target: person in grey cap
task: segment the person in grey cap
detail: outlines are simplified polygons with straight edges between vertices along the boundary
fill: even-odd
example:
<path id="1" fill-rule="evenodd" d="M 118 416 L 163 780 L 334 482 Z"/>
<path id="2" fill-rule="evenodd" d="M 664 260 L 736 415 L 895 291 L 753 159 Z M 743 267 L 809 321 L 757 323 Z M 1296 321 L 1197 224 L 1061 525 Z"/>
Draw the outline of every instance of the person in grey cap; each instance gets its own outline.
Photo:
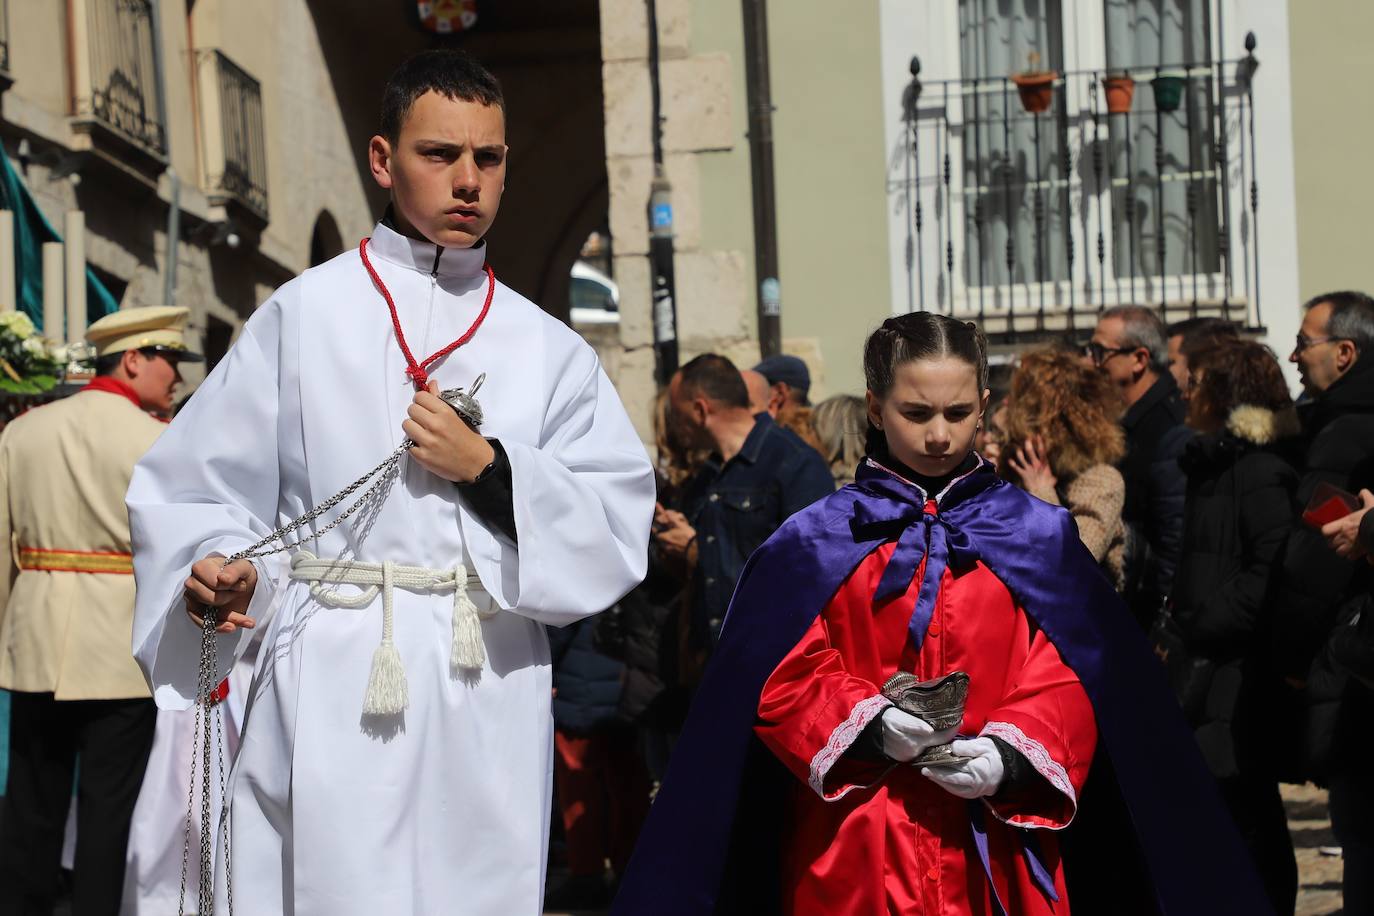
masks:
<path id="1" fill-rule="evenodd" d="M 778 354 L 765 359 L 755 366 L 753 371 L 763 376 L 770 388 L 766 410 L 778 425 L 790 430 L 818 452 L 825 453 L 812 423 L 809 391 L 811 382 L 809 369 L 804 361 L 798 357 L 785 354 Z"/>
<path id="2" fill-rule="evenodd" d="M 811 384 L 809 369 L 804 361 L 798 357 L 785 354 L 780 354 L 764 358 L 753 370 L 764 376 L 772 392 L 769 405 L 770 412 L 775 418 L 785 406 L 810 407 L 809 392 Z"/>

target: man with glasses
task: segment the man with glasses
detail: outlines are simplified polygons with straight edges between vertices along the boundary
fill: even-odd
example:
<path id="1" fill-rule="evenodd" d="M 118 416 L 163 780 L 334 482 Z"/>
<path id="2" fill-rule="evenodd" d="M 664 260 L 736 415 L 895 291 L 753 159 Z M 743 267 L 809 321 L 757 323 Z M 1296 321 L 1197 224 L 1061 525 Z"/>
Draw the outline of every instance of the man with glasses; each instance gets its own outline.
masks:
<path id="1" fill-rule="evenodd" d="M 1127 455 L 1121 466 L 1126 492 L 1122 516 L 1127 529 L 1125 600 L 1143 628 L 1149 629 L 1168 595 L 1177 561 L 1182 532 L 1186 479 L 1177 462 L 1191 434 L 1184 425 L 1185 411 L 1177 385 L 1168 370 L 1168 351 L 1165 325 L 1152 310 L 1139 306 L 1119 306 L 1103 311 L 1090 341 L 1082 347 L 1083 361 L 1107 375 L 1121 391 L 1125 412 L 1121 420 L 1127 439 Z"/>
<path id="2" fill-rule="evenodd" d="M 1358 678 L 1350 678 L 1341 689 L 1325 651 L 1314 666 L 1313 660 L 1330 639 L 1335 649 L 1349 633 L 1345 625 L 1357 622 L 1361 635 L 1374 634 L 1374 611 L 1370 610 L 1369 591 L 1374 578 L 1367 562 L 1339 557 L 1316 528 L 1299 522 L 1290 538 L 1275 600 L 1275 663 L 1292 688 L 1305 687 L 1315 727 L 1309 729 L 1307 776 L 1329 775 L 1331 822 L 1344 851 L 1346 912 L 1374 912 L 1374 790 L 1366 773 L 1374 752 L 1368 724 L 1374 720 L 1374 691 Z M 1374 356 L 1374 299 L 1360 292 L 1342 291 L 1318 295 L 1304 305 L 1304 317 L 1289 360 L 1297 365 L 1307 397 L 1300 405 L 1305 451 L 1297 497 L 1300 509 L 1309 506 L 1323 483 L 1353 494 L 1374 485 Z M 1330 710 L 1338 708 L 1333 726 Z"/>
<path id="3" fill-rule="evenodd" d="M 57 896 L 63 836 L 78 759 L 76 841 L 72 898 L 73 913 L 114 915 L 119 910 L 129 826 L 153 740 L 156 709 L 131 649 L 135 591 L 125 493 L 135 464 L 165 427 L 149 413 L 170 414 L 181 362 L 203 358 L 187 350 L 182 333 L 188 308 L 153 307 L 121 310 L 90 325 L 86 338 L 96 350 L 98 376 L 78 394 L 28 412 L 4 428 L 0 441 L 0 687 L 12 691 L 11 756 L 0 834 L 0 914 L 51 912 Z"/>

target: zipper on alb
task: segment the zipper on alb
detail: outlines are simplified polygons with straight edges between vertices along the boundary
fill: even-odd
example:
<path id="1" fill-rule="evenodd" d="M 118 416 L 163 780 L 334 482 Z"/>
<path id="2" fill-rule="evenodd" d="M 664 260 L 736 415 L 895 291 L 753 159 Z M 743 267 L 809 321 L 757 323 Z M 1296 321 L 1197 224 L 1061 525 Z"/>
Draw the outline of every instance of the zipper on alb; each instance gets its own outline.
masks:
<path id="1" fill-rule="evenodd" d="M 430 337 L 432 329 L 435 307 L 435 301 L 437 290 L 439 265 L 443 250 L 442 246 L 436 246 L 435 255 L 430 274 L 430 285 L 426 325 L 422 341 L 421 352 L 426 353 L 431 352 L 431 344 Z"/>

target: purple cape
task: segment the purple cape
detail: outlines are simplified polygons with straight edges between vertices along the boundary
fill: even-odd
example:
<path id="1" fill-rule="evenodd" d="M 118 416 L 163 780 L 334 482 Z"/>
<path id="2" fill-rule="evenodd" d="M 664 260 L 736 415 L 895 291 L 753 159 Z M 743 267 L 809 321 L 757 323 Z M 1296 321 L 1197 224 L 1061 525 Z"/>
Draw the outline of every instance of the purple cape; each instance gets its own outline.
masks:
<path id="1" fill-rule="evenodd" d="M 939 517 L 923 515 L 924 493 L 880 470 L 864 465 L 856 482 L 793 516 L 749 559 L 736 589 L 724 628 L 612 909 L 615 916 L 777 912 L 778 856 L 785 827 L 784 791 L 793 778 L 754 736 L 757 703 L 765 681 L 864 557 L 882 543 L 896 539 L 899 545 L 878 589 L 888 591 L 890 567 L 900 561 L 907 584 L 926 549 L 935 568 L 980 560 L 1002 581 L 1079 677 L 1094 707 L 1099 733 L 1099 759 L 1107 754 L 1152 880 L 1159 909 L 1163 914 L 1271 913 L 1258 876 L 1164 678 L 1162 669 L 1126 608 L 1081 542 L 1069 512 L 1034 499 L 984 466 L 952 485 L 941 501 Z"/>

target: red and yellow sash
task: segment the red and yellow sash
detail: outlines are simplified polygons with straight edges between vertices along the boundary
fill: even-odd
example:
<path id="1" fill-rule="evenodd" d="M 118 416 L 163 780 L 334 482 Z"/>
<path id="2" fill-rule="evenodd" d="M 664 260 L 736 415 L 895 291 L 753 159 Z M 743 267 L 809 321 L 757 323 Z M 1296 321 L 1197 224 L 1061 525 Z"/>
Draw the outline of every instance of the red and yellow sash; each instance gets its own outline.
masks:
<path id="1" fill-rule="evenodd" d="M 19 567 L 24 570 L 53 571 L 105 574 L 133 574 L 132 554 L 118 552 L 59 550 L 19 546 Z"/>

